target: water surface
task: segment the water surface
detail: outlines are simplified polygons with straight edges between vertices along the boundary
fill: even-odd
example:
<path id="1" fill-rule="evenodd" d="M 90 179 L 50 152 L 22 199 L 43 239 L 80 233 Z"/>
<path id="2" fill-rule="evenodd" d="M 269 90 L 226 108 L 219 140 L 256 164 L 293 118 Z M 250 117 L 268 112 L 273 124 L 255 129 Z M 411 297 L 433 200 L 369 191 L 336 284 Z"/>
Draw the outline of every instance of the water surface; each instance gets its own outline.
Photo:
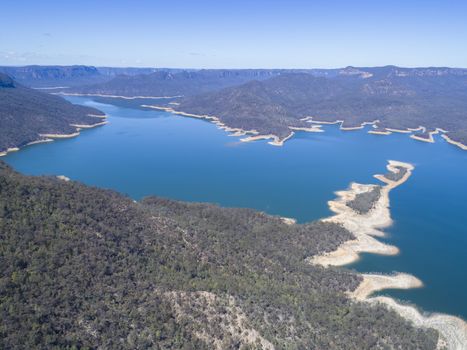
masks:
<path id="1" fill-rule="evenodd" d="M 379 183 L 372 175 L 385 172 L 388 158 L 413 163 L 416 167 L 410 180 L 391 192 L 391 209 L 394 225 L 385 231 L 389 234 L 384 240 L 400 248 L 402 254 L 392 257 L 364 254 L 361 260 L 350 266 L 362 272 L 408 272 L 420 278 L 425 284 L 424 288 L 405 291 L 386 291 L 382 293 L 420 306 L 423 310 L 450 313 L 467 319 L 467 305 L 465 294 L 467 287 L 467 153 L 437 137 L 434 145 L 413 140 L 403 134 L 384 136 L 367 134 L 366 130 L 358 131 L 341 131 L 335 126 L 325 126 L 325 133 L 298 133 L 282 147 L 274 147 L 263 141 L 243 143 L 206 121 L 177 116 L 168 113 L 137 108 L 138 104 L 157 101 L 118 101 L 118 106 L 109 104 L 109 99 L 96 101 L 86 97 L 67 97 L 70 101 L 96 107 L 108 114 L 110 123 L 106 126 L 83 131 L 80 137 L 27 147 L 19 152 L 10 154 L 4 159 L 19 171 L 28 174 L 64 175 L 87 184 L 116 190 L 137 199 L 150 195 L 157 195 L 181 200 L 211 202 L 230 207 L 250 207 L 272 214 L 296 218 L 300 223 L 331 215 L 326 202 L 335 198 L 334 192 L 348 187 L 350 182 Z"/>

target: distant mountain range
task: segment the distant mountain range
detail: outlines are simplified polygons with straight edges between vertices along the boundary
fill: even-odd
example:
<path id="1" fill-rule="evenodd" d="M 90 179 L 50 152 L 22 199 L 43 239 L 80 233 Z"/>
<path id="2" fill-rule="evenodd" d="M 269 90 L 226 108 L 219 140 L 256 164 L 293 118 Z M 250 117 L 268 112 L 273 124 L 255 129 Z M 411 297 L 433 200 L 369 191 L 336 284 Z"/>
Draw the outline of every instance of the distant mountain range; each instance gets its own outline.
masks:
<path id="1" fill-rule="evenodd" d="M 0 153 L 5 151 L 9 148 L 14 148 L 23 146 L 33 141 L 43 140 L 48 137 L 40 135 L 61 134 L 71 134 L 76 132 L 77 127 L 71 125 L 93 125 L 103 120 L 89 115 L 103 115 L 103 113 L 93 108 L 75 105 L 59 97 L 20 85 L 7 75 L 0 73 Z"/>
<path id="2" fill-rule="evenodd" d="M 32 65 L 30 66 L 22 66 L 18 67 L 10 66 L 0 66 L 0 72 L 8 75 L 21 84 L 29 87 L 38 88 L 54 88 L 52 87 L 67 88 L 82 85 L 87 85 L 101 83 L 108 81 L 119 75 L 124 75 L 129 76 L 136 75 L 149 74 L 160 71 L 175 72 L 183 71 L 179 69 L 154 68 L 112 67 L 99 67 L 78 65 L 68 66 L 46 66 Z"/>
<path id="3" fill-rule="evenodd" d="M 386 134 L 397 130 L 416 129 L 414 136 L 424 140 L 431 140 L 431 133 L 440 128 L 449 132 L 443 136 L 454 142 L 467 143 L 467 70 L 441 67 L 417 68 L 402 68 L 393 66 L 360 68 L 350 67 L 339 69 L 217 69 L 189 70 L 162 68 L 124 68 L 77 66 L 27 66 L 23 67 L 0 67 L 0 72 L 6 72 L 23 85 L 46 88 L 48 92 L 125 96 L 177 96 L 179 105 L 164 106 L 188 113 L 218 117 L 226 126 L 248 130 L 255 130 L 262 134 L 272 134 L 283 140 L 290 135 L 293 128 L 306 128 L 311 126 L 309 122 L 301 119 L 312 117 L 319 121 L 332 122 L 342 120 L 344 127 L 358 127 L 364 122 L 379 121 L 373 131 Z M 60 87 L 53 90 L 49 87 Z"/>
<path id="4" fill-rule="evenodd" d="M 255 81 L 213 92 L 184 98 L 179 101 L 179 105 L 171 106 L 176 110 L 198 115 L 217 116 L 226 126 L 248 130 L 256 130 L 263 134 L 273 134 L 285 139 L 291 132 L 290 127 L 310 127 L 311 123 L 301 120 L 312 116 L 315 120 L 333 122 L 342 119 L 344 127 L 358 127 L 363 123 L 378 120 L 376 131 L 387 132 L 386 128 L 406 130 L 408 128 L 416 129 L 423 125 L 417 136 L 428 139 L 431 131 L 441 128 L 447 131 L 450 139 L 467 145 L 467 69 L 435 68 L 418 68 L 414 69 L 389 66 L 378 68 L 356 68 L 350 67 L 340 70 L 323 71 L 319 74 L 299 73 L 284 73 L 267 80 Z"/>
<path id="5" fill-rule="evenodd" d="M 152 96 L 156 97 L 165 96 L 191 96 L 219 90 L 227 87 L 240 85 L 250 81 L 261 81 L 284 74 L 293 73 L 304 73 L 316 76 L 331 77 L 338 75 L 341 70 L 337 69 L 225 69 L 203 69 L 199 70 L 163 69 L 151 69 L 134 68 L 98 68 L 100 72 L 114 75 L 113 79 L 100 83 L 83 86 L 77 86 L 61 91 L 72 93 L 95 94 L 126 96 Z"/>
<path id="6" fill-rule="evenodd" d="M 66 87 L 101 82 L 111 79 L 110 78 L 100 73 L 95 67 L 77 65 L 75 66 L 35 66 L 13 67 L 0 67 L 0 72 L 8 75 L 23 85 L 36 88 L 53 87 Z"/>
<path id="7" fill-rule="evenodd" d="M 246 82 L 254 80 L 264 80 L 278 75 L 282 72 L 279 70 L 253 70 L 224 70 L 172 71 L 164 70 L 155 72 L 151 74 L 141 74 L 132 76 L 126 75 L 119 75 L 109 81 L 103 83 L 77 87 L 65 90 L 65 92 L 127 96 L 151 96 L 155 97 L 170 96 L 190 96 L 207 92 L 219 90 L 231 86 L 240 85 Z"/>

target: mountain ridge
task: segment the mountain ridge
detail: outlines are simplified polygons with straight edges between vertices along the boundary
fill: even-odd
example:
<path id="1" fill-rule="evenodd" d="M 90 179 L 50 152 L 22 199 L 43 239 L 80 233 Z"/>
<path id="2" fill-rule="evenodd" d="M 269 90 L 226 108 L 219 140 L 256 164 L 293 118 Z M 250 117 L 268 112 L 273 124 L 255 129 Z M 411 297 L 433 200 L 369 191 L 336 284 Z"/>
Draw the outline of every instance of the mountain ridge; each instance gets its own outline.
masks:
<path id="1" fill-rule="evenodd" d="M 328 122 L 343 121 L 343 126 L 350 128 L 360 127 L 364 122 L 373 122 L 377 120 L 375 131 L 386 131 L 386 129 L 418 129 L 421 125 L 427 130 L 417 133 L 419 137 L 428 139 L 429 133 L 439 128 L 445 129 L 452 140 L 467 144 L 467 70 L 446 68 L 422 68 L 416 69 L 393 67 L 369 68 L 347 68 L 331 78 L 304 73 L 288 73 L 258 82 L 250 82 L 218 91 L 184 98 L 178 101 L 179 105 L 171 106 L 174 110 L 199 115 L 215 116 L 229 127 L 247 130 L 256 130 L 263 134 L 272 134 L 285 139 L 291 132 L 289 127 L 311 127 L 305 118 Z"/>
<path id="2" fill-rule="evenodd" d="M 23 146 L 29 143 L 44 140 L 50 135 L 74 134 L 77 130 L 76 125 L 94 126 L 102 122 L 103 113 L 96 109 L 89 107 L 74 105 L 61 97 L 52 95 L 33 89 L 28 88 L 17 83 L 7 75 L 0 73 L 0 153 Z"/>

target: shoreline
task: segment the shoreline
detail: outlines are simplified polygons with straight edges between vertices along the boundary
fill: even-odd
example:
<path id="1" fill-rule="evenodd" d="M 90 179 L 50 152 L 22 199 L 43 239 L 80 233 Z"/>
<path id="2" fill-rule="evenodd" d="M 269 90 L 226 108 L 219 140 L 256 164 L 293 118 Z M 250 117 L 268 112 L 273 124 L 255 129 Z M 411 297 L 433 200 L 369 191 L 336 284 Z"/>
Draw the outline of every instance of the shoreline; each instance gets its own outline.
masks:
<path id="1" fill-rule="evenodd" d="M 392 133 L 395 132 L 393 133 L 398 133 L 409 134 L 413 132 L 407 129 L 405 130 L 401 129 L 389 128 L 385 128 L 385 130 L 390 132 Z"/>
<path id="2" fill-rule="evenodd" d="M 398 167 L 403 167 L 407 170 L 403 177 L 396 181 L 391 180 L 382 175 L 373 176 L 385 184 L 381 189 L 381 194 L 371 210 L 365 214 L 359 214 L 345 204 L 354 199 L 357 194 L 370 190 L 376 185 L 365 185 L 353 183 L 348 190 L 336 192 L 338 199 L 327 202 L 335 215 L 322 220 L 339 223 L 355 235 L 355 239 L 343 243 L 334 251 L 310 258 L 308 262 L 326 267 L 346 265 L 359 259 L 359 254 L 363 252 L 389 255 L 398 253 L 398 248 L 381 242 L 373 237 L 384 237 L 385 233 L 379 230 L 392 224 L 389 208 L 389 192 L 404 183 L 410 177 L 414 167 L 410 164 L 390 160 L 387 166 L 388 172 L 399 173 Z M 373 304 L 383 304 L 395 311 L 404 318 L 412 322 L 418 327 L 432 328 L 438 331 L 439 335 L 438 348 L 445 346 L 450 350 L 462 350 L 467 346 L 467 323 L 463 320 L 454 316 L 436 313 L 428 315 L 421 314 L 419 310 L 413 306 L 404 305 L 391 298 L 382 296 L 371 297 L 374 292 L 390 289 L 407 289 L 424 287 L 422 281 L 412 275 L 404 273 L 399 273 L 394 275 L 372 274 L 360 274 L 364 279 L 355 290 L 347 293 L 352 299 Z"/>
<path id="3" fill-rule="evenodd" d="M 416 140 L 431 143 L 435 143 L 435 139 L 434 139 L 433 135 L 441 133 L 446 133 L 446 131 L 442 129 L 438 128 L 437 127 L 434 131 L 428 132 L 428 138 L 425 138 L 414 134 L 410 135 L 411 138 Z"/>
<path id="4" fill-rule="evenodd" d="M 396 133 L 411 134 L 410 137 L 415 140 L 425 142 L 431 143 L 435 143 L 433 135 L 441 133 L 443 138 L 449 143 L 455 145 L 463 150 L 467 150 L 467 145 L 465 145 L 461 142 L 452 140 L 446 134 L 450 132 L 441 128 L 435 128 L 435 130 L 428 132 L 429 136 L 430 137 L 426 138 L 413 134 L 413 132 L 420 131 L 423 133 L 427 133 L 427 128 L 423 126 L 420 126 L 416 128 L 396 129 L 397 128 L 385 128 L 378 130 L 372 130 L 368 131 L 369 134 L 380 135 L 391 135 L 392 133 Z M 359 125 L 361 126 L 349 127 L 343 127 L 345 120 L 337 120 L 332 122 L 326 121 L 320 121 L 316 120 L 312 117 L 306 117 L 299 120 L 304 121 L 315 124 L 328 124 L 326 125 L 340 124 L 340 130 L 349 131 L 363 129 L 365 125 L 373 125 L 374 128 L 378 128 L 376 124 L 380 122 L 378 119 L 372 122 L 364 122 Z"/>
<path id="5" fill-rule="evenodd" d="M 372 130 L 368 131 L 368 134 L 383 135 L 389 135 L 393 133 L 390 131 L 381 131 L 375 130 Z"/>
<path id="6" fill-rule="evenodd" d="M 314 125 L 316 126 L 308 127 L 297 127 L 289 126 L 289 129 L 292 130 L 297 131 L 314 132 L 323 132 L 325 131 L 321 129 L 321 125 Z"/>
<path id="7" fill-rule="evenodd" d="M 59 139 L 64 138 L 72 138 L 80 135 L 79 131 L 77 131 L 77 132 L 69 134 L 39 134 L 39 136 L 46 138 L 55 139 L 55 138 Z"/>
<path id="8" fill-rule="evenodd" d="M 239 128 L 230 127 L 224 124 L 218 117 L 207 115 L 199 115 L 175 110 L 171 107 L 167 107 L 143 104 L 141 107 L 159 110 L 178 115 L 208 120 L 217 125 L 222 129 L 228 132 L 233 132 L 228 136 L 243 136 L 249 134 L 255 135 L 239 140 L 243 142 L 250 142 L 258 140 L 262 140 L 273 139 L 273 141 L 267 142 L 271 145 L 278 146 L 283 146 L 285 142 L 293 136 L 293 133 L 282 139 L 276 135 L 272 134 L 261 134 L 255 130 L 246 130 Z M 418 131 L 426 132 L 426 127 L 420 126 L 417 128 L 407 128 L 406 130 L 398 129 L 386 128 L 379 130 L 372 130 L 368 131 L 369 134 L 380 135 L 390 135 L 394 132 L 396 133 L 413 134 L 409 136 L 415 140 L 435 143 L 433 135 L 440 133 L 447 142 L 459 147 L 464 150 L 467 150 L 467 145 L 463 145 L 461 142 L 453 141 L 444 135 L 449 132 L 441 128 L 437 128 L 433 131 L 429 132 L 430 140 L 411 133 Z M 359 126 L 349 127 L 343 127 L 344 120 L 338 120 L 331 122 L 314 120 L 313 117 L 306 117 L 298 120 L 307 122 L 313 124 L 317 124 L 310 127 L 302 127 L 288 126 L 289 130 L 308 132 L 325 132 L 321 128 L 322 125 L 329 125 L 340 124 L 339 130 L 348 131 L 361 130 L 367 125 L 371 125 L 375 128 L 378 128 L 377 124 L 380 120 L 375 120 L 371 122 L 362 122 Z"/>
<path id="9" fill-rule="evenodd" d="M 295 133 L 294 131 L 315 132 L 325 132 L 319 126 L 305 127 L 298 127 L 288 126 L 288 128 L 293 131 L 283 139 L 274 134 L 261 134 L 256 130 L 245 130 L 241 128 L 229 127 L 217 117 L 208 115 L 201 115 L 189 113 L 181 111 L 177 111 L 170 107 L 142 104 L 141 107 L 155 109 L 182 116 L 208 120 L 212 123 L 217 125 L 219 129 L 223 130 L 231 134 L 227 136 L 236 136 L 236 137 L 248 135 L 254 135 L 240 139 L 241 142 L 251 142 L 259 140 L 264 140 L 273 139 L 267 143 L 274 146 L 283 146 L 286 141 L 293 137 Z"/>
<path id="10" fill-rule="evenodd" d="M 416 327 L 425 328 L 432 328 L 439 332 L 438 349 L 445 347 L 450 350 L 464 350 L 467 343 L 467 323 L 459 317 L 438 313 L 434 313 L 426 315 L 419 311 L 416 307 L 398 302 L 392 298 L 384 296 L 379 296 L 371 297 L 372 293 L 387 289 L 406 289 L 419 288 L 423 287 L 423 283 L 413 275 L 402 273 L 392 275 L 374 274 L 362 274 L 363 278 L 362 282 L 355 291 L 346 293 L 355 300 L 377 305 L 382 303 L 403 317 L 413 322 Z"/>
<path id="11" fill-rule="evenodd" d="M 12 152 L 16 152 L 20 150 L 20 148 L 16 147 L 10 147 L 12 148 L 8 148 L 4 151 L 0 152 L 0 157 L 7 155 L 7 154 Z"/>
<path id="12" fill-rule="evenodd" d="M 441 135 L 447 142 L 456 146 L 462 149 L 463 150 L 467 150 L 467 145 L 462 144 L 461 142 L 455 141 L 449 138 L 449 136 L 445 134 Z"/>
<path id="13" fill-rule="evenodd" d="M 358 260 L 360 253 L 371 253 L 383 255 L 396 255 L 400 252 L 397 247 L 378 241 L 375 237 L 383 237 L 386 235 L 380 229 L 390 226 L 392 222 L 389 209 L 389 191 L 405 182 L 411 175 L 413 168 L 411 164 L 389 160 L 387 169 L 392 172 L 398 172 L 397 166 L 404 167 L 407 171 L 402 178 L 397 181 L 388 180 L 384 175 L 375 175 L 374 177 L 387 184 L 381 187 L 381 193 L 373 208 L 367 213 L 361 215 L 346 205 L 347 203 L 355 198 L 357 194 L 368 192 L 373 189 L 375 185 L 369 185 L 354 183 L 351 184 L 349 189 L 336 192 L 338 198 L 328 202 L 330 210 L 336 214 L 322 220 L 325 221 L 338 223 L 354 234 L 355 239 L 345 242 L 334 251 L 310 259 L 310 263 L 326 266 L 343 266 Z"/>
<path id="14" fill-rule="evenodd" d="M 268 144 L 275 146 L 283 146 L 285 142 L 286 141 L 292 137 L 296 133 L 292 132 L 288 135 L 288 136 L 282 139 L 281 139 L 277 136 L 273 134 L 251 136 L 244 138 L 240 139 L 241 142 L 251 142 L 259 140 L 264 140 L 273 139 L 273 140 L 268 142 Z"/>
<path id="15" fill-rule="evenodd" d="M 137 99 L 165 99 L 178 98 L 183 97 L 182 95 L 176 96 L 128 96 L 114 95 L 98 94 L 86 93 L 88 94 L 82 93 L 73 93 L 61 92 L 57 92 L 55 93 L 51 93 L 55 95 L 74 96 L 94 96 L 101 97 L 114 98 L 118 98 L 130 100 Z"/>
<path id="16" fill-rule="evenodd" d="M 98 126 L 105 125 L 109 123 L 106 119 L 105 121 L 104 121 L 94 124 L 89 125 L 85 124 L 69 124 L 74 127 L 75 127 L 79 130 L 82 129 L 86 129 L 93 128 Z"/>
<path id="17" fill-rule="evenodd" d="M 390 275 L 378 274 L 362 274 L 363 280 L 356 290 L 348 293 L 351 297 L 357 300 L 364 301 L 369 298 L 371 294 L 387 289 L 404 289 L 421 288 L 424 286 L 422 281 L 412 275 L 404 273 L 398 273 Z"/>
<path id="18" fill-rule="evenodd" d="M 267 143 L 274 146 L 283 146 L 285 142 L 296 134 L 292 131 L 289 135 L 282 139 L 276 135 L 272 134 L 261 134 L 256 130 L 245 130 L 240 128 L 230 127 L 223 123 L 218 117 L 206 115 L 199 115 L 180 111 L 176 111 L 170 107 L 165 107 L 159 106 L 142 104 L 141 107 L 154 109 L 159 110 L 178 115 L 199 119 L 203 119 L 208 121 L 218 126 L 218 128 L 227 132 L 230 133 L 229 136 L 238 136 L 253 135 L 240 139 L 241 142 L 251 142 L 259 140 L 264 140 L 273 139 Z M 319 132 L 323 130 L 314 127 L 310 128 L 302 128 L 307 130 L 302 131 Z M 293 127 L 288 127 L 292 130 L 294 130 Z"/>
<path id="19" fill-rule="evenodd" d="M 110 123 L 106 120 L 102 120 L 104 121 L 89 125 L 85 124 L 71 124 L 69 125 L 76 128 L 76 132 L 69 134 L 37 134 L 40 138 L 37 140 L 32 141 L 27 143 L 23 146 L 19 147 L 8 148 L 7 150 L 0 152 L 0 157 L 6 156 L 9 153 L 13 152 L 18 151 L 22 148 L 36 144 L 52 142 L 56 139 L 62 139 L 71 138 L 79 136 L 82 129 L 89 129 L 100 126 Z M 106 119 L 108 117 L 105 115 L 102 116 L 98 115 L 87 115 L 89 116 L 98 118 L 102 119 Z"/>

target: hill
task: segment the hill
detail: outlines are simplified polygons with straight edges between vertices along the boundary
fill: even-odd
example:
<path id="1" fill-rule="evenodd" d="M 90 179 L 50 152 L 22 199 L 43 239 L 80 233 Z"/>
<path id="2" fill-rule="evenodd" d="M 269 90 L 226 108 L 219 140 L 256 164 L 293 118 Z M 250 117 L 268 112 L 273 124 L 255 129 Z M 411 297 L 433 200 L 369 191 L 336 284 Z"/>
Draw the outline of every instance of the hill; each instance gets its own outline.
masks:
<path id="1" fill-rule="evenodd" d="M 76 128 L 70 124 L 87 125 L 93 125 L 103 120 L 89 115 L 103 115 L 103 113 L 93 108 L 74 105 L 60 97 L 41 92 L 33 89 L 27 88 L 17 83 L 9 76 L 0 73 L 0 153 L 10 148 L 21 147 L 31 142 L 45 139 L 40 135 L 49 134 L 70 134 L 76 132 Z"/>
<path id="2" fill-rule="evenodd" d="M 22 176 L 0 161 L 0 348 L 11 349 L 37 348 L 58 349 L 253 349 L 368 349 L 372 348 L 435 349 L 438 336 L 434 330 L 417 329 L 396 314 L 382 306 L 351 301 L 345 293 L 356 288 L 362 278 L 350 271 L 307 264 L 305 258 L 334 249 L 342 242 L 353 238 L 350 233 L 337 224 L 316 222 L 300 225 L 287 225 L 282 219 L 245 209 L 228 209 L 206 204 L 179 202 L 153 197 L 137 202 L 116 193 L 54 178 Z"/>
<path id="3" fill-rule="evenodd" d="M 281 70 L 257 70 L 253 69 L 237 70 L 215 70 L 185 70 L 181 71 L 173 70 L 162 70 L 149 74 L 140 74 L 131 76 L 127 75 L 120 75 L 109 81 L 99 84 L 77 87 L 65 91 L 68 92 L 91 94 L 99 94 L 125 96 L 187 96 L 221 89 L 230 86 L 239 85 L 252 80 L 263 80 L 279 74 Z"/>
<path id="4" fill-rule="evenodd" d="M 344 127 L 355 127 L 364 122 L 379 120 L 378 129 L 382 131 L 386 128 L 401 129 L 425 127 L 426 131 L 418 135 L 427 139 L 429 132 L 439 128 L 447 130 L 451 139 L 467 144 L 467 70 L 444 68 L 402 68 L 390 66 L 378 68 L 356 68 L 350 67 L 337 71 L 306 73 L 287 73 L 262 81 L 254 81 L 220 91 L 183 98 L 175 109 L 192 114 L 216 116 L 227 126 L 247 130 L 256 129 L 262 134 L 273 134 L 285 139 L 290 133 L 289 126 L 296 127 L 311 126 L 300 119 L 313 116 L 316 120 L 332 122 L 342 119 Z"/>

